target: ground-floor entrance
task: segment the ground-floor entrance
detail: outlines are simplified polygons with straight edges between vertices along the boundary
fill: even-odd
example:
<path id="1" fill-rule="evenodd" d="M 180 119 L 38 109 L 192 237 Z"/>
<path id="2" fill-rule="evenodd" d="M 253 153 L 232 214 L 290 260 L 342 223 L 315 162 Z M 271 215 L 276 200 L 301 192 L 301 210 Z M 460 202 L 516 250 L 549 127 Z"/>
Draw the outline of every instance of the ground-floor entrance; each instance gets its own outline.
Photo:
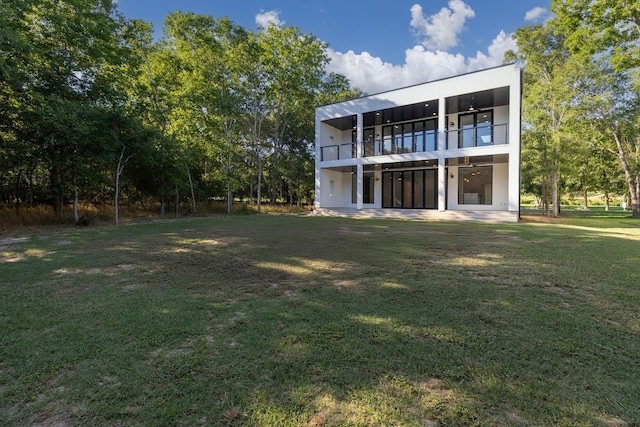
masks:
<path id="1" fill-rule="evenodd" d="M 438 190 L 437 169 L 429 168 L 431 169 L 425 169 L 398 171 L 386 171 L 382 172 L 382 208 L 388 208 L 417 209 L 437 209 Z"/>

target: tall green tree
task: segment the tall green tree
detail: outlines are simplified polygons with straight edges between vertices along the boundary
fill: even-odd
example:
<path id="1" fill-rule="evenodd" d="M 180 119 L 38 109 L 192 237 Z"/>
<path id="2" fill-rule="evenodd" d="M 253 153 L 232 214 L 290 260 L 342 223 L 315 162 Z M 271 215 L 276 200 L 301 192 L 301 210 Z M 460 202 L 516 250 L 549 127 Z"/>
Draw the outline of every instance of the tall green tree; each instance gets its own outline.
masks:
<path id="1" fill-rule="evenodd" d="M 518 52 L 508 52 L 507 59 L 525 63 L 525 88 L 523 99 L 523 122 L 524 128 L 522 153 L 525 178 L 538 183 L 530 189 L 538 189 L 543 207 L 547 210 L 552 206 L 552 210 L 546 212 L 558 217 L 559 211 L 561 173 L 569 173 L 566 168 L 573 163 L 570 159 L 574 154 L 575 135 L 571 134 L 571 123 L 575 116 L 574 100 L 576 95 L 576 86 L 575 79 L 578 69 L 565 45 L 565 35 L 561 30 L 548 23 L 544 25 L 527 26 L 516 30 Z"/>
<path id="2" fill-rule="evenodd" d="M 628 0 L 554 0 L 552 4 L 555 25 L 561 28 L 567 36 L 566 45 L 575 61 L 580 64 L 583 71 L 580 101 L 584 118 L 593 124 L 592 131 L 599 134 L 592 139 L 594 147 L 600 150 L 615 154 L 624 173 L 634 217 L 640 217 L 640 123 L 638 119 L 640 92 L 640 2 Z"/>
<path id="3" fill-rule="evenodd" d="M 284 159 L 306 154 L 304 147 L 313 137 L 313 120 L 306 114 L 314 110 L 315 94 L 321 86 L 325 72 L 325 67 L 329 60 L 326 51 L 326 45 L 310 34 L 303 34 L 296 27 L 281 27 L 271 25 L 258 35 L 263 48 L 265 69 L 268 80 L 267 96 L 269 109 L 270 130 L 269 141 L 272 145 L 269 164 L 270 190 L 271 204 L 275 203 L 276 199 L 282 196 L 284 183 L 290 180 L 284 167 L 287 164 Z M 298 159 L 303 163 L 304 159 Z"/>
<path id="4" fill-rule="evenodd" d="M 228 208 L 230 209 L 234 184 L 233 172 L 238 155 L 238 123 L 242 99 L 238 87 L 242 79 L 242 69 L 239 60 L 247 36 L 245 31 L 226 18 L 216 19 L 210 16 L 176 12 L 169 15 L 165 22 L 165 39 L 162 43 L 164 54 L 159 59 L 165 61 L 169 59 L 175 64 L 173 83 L 169 91 L 176 100 L 169 115 L 169 131 L 185 148 L 186 152 L 194 153 L 190 158 L 200 160 L 192 163 L 194 170 L 199 170 L 199 181 L 212 179 L 226 182 Z M 165 66 L 163 70 L 170 70 L 171 66 Z"/>
<path id="5" fill-rule="evenodd" d="M 98 117 L 90 113 L 98 104 L 97 92 L 113 91 L 111 85 L 97 85 L 101 72 L 111 64 L 120 64 L 128 61 L 126 45 L 123 39 L 123 31 L 126 21 L 118 15 L 113 2 L 109 0 L 22 1 L 7 0 L 0 9 L 0 18 L 10 23 L 11 36 L 2 39 L 3 69 L 11 72 L 4 72 L 3 96 L 13 107 L 3 112 L 5 126 L 2 133 L 17 144 L 21 144 L 32 157 L 28 159 L 15 159 L 14 165 L 32 165 L 34 171 L 47 170 L 48 190 L 56 213 L 62 215 L 63 199 L 77 193 L 77 186 L 85 174 L 94 173 L 93 169 L 80 166 L 90 163 L 89 152 L 91 121 Z"/>
<path id="6" fill-rule="evenodd" d="M 605 54 L 608 61 L 616 72 L 632 71 L 636 82 L 640 81 L 640 3 L 636 0 L 553 0 L 551 8 L 555 15 L 554 20 L 566 30 L 568 46 L 581 54 L 594 55 L 601 53 Z"/>

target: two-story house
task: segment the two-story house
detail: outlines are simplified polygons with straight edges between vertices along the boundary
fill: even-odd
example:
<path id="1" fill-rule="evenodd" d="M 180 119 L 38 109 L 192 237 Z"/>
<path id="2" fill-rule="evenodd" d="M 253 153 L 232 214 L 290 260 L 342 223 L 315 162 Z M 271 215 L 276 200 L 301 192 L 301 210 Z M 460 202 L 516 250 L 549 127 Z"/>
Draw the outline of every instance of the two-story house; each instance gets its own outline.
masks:
<path id="1" fill-rule="evenodd" d="M 519 217 L 520 193 L 520 153 L 522 70 L 512 65 L 505 65 L 320 107 L 316 109 L 315 213 L 323 215 L 332 215 L 457 220 L 517 221 Z"/>

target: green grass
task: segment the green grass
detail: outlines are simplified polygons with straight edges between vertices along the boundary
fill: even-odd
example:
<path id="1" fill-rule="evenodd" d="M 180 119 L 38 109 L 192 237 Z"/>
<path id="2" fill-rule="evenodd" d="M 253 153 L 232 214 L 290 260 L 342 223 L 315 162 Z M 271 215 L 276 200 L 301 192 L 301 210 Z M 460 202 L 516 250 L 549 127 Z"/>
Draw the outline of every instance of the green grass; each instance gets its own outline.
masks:
<path id="1" fill-rule="evenodd" d="M 28 236 L 0 236 L 0 425 L 192 426 L 197 425 L 265 426 L 609 426 L 640 425 L 640 223 L 621 213 L 617 215 L 542 219 L 516 224 L 440 223 L 284 216 L 249 216 L 202 218 L 71 229 Z"/>

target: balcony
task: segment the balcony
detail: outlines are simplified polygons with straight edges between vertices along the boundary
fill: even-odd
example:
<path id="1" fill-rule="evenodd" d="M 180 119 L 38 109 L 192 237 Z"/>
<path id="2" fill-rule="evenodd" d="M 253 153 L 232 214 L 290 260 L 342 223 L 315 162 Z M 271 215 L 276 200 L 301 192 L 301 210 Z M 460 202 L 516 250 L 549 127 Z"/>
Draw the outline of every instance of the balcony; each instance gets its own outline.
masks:
<path id="1" fill-rule="evenodd" d="M 434 133 L 418 137 L 400 138 L 389 138 L 363 142 L 363 157 L 412 153 L 429 152 L 437 150 L 437 135 Z"/>
<path id="2" fill-rule="evenodd" d="M 321 147 L 321 161 L 325 161 L 340 160 L 347 159 L 356 158 L 356 143 L 345 143 L 347 144 L 333 145 Z"/>
<path id="3" fill-rule="evenodd" d="M 418 136 L 405 136 L 364 141 L 362 145 L 363 157 L 371 157 L 388 155 L 431 152 L 438 150 L 438 140 L 436 132 L 427 132 Z M 502 145 L 509 144 L 508 138 L 509 124 L 500 124 L 498 125 L 481 125 L 473 127 L 467 127 L 463 129 L 449 130 L 445 132 L 446 150 Z M 343 160 L 357 158 L 357 143 L 347 143 L 337 145 L 321 146 L 321 161 Z"/>

